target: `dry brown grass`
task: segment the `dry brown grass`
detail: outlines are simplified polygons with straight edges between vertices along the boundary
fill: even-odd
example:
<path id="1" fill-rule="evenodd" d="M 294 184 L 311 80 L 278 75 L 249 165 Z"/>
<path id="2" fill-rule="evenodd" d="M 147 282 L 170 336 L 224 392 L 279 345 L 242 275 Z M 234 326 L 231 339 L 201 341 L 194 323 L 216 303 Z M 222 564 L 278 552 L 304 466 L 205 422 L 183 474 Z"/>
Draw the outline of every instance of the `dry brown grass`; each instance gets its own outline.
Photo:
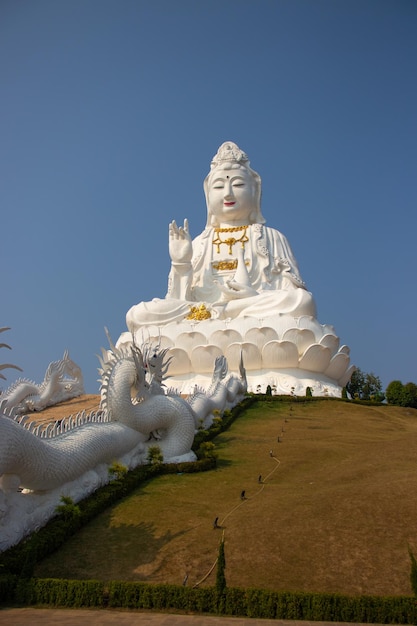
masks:
<path id="1" fill-rule="evenodd" d="M 100 405 L 100 395 L 86 395 L 80 396 L 45 409 L 38 413 L 31 413 L 31 418 L 40 424 L 43 423 L 48 423 L 52 421 L 61 419 L 70 415 L 75 415 L 84 410 L 87 412 L 98 410 Z"/>
<path id="2" fill-rule="evenodd" d="M 218 467 L 214 472 L 163 476 L 138 489 L 133 495 L 99 517 L 38 568 L 36 575 L 75 578 L 118 579 L 181 584 L 187 572 L 189 585 L 203 578 L 216 558 L 221 531 L 212 530 L 213 520 L 217 515 L 225 531 L 226 571 L 227 583 L 231 586 L 268 588 L 279 590 L 338 592 L 350 594 L 410 595 L 408 544 L 417 551 L 417 535 L 414 525 L 417 518 L 417 504 L 415 495 L 417 447 L 417 410 L 394 407 L 368 407 L 333 401 L 319 401 L 300 404 L 260 402 L 237 420 L 230 430 L 215 440 L 219 455 Z M 247 501 L 240 501 L 241 489 L 246 489 Z M 213 575 L 204 584 L 214 584 Z M 264 483 L 257 483 L 261 473 Z"/>

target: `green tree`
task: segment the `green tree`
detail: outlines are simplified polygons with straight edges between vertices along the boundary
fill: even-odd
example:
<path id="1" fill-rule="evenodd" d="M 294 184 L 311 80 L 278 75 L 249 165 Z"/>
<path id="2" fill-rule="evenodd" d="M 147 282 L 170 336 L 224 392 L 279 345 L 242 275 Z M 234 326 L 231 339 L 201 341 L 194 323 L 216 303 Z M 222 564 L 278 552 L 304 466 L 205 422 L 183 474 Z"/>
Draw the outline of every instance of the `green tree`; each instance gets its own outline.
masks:
<path id="1" fill-rule="evenodd" d="M 417 385 L 411 382 L 404 385 L 402 396 L 402 406 L 414 408 L 417 408 Z"/>
<path id="2" fill-rule="evenodd" d="M 366 400 L 373 399 L 377 401 L 383 401 L 384 395 L 382 392 L 382 384 L 380 378 L 372 372 L 366 373 L 358 368 L 352 375 L 351 380 L 347 383 L 346 388 L 347 391 L 353 399 L 362 399 Z"/>
<path id="3" fill-rule="evenodd" d="M 417 384 L 410 382 L 404 385 L 398 379 L 390 382 L 386 390 L 386 396 L 388 403 L 399 406 L 417 408 Z"/>
<path id="4" fill-rule="evenodd" d="M 403 386 L 402 382 L 398 380 L 394 380 L 389 383 L 386 389 L 386 397 L 388 404 L 401 405 L 401 400 L 403 392 Z"/>
<path id="5" fill-rule="evenodd" d="M 220 542 L 217 562 L 216 581 L 216 585 L 215 585 L 217 597 L 218 610 L 221 614 L 224 611 L 225 605 L 226 581 L 225 572 L 226 565 L 224 543 L 224 538 L 223 536 Z"/>
<path id="6" fill-rule="evenodd" d="M 365 376 L 363 372 L 358 368 L 353 372 L 350 381 L 346 385 L 347 392 L 349 393 L 352 399 L 361 397 L 362 391 L 365 381 Z"/>
<path id="7" fill-rule="evenodd" d="M 381 396 L 382 392 L 382 384 L 380 378 L 372 372 L 365 374 L 365 378 L 363 387 L 362 392 L 364 399 L 377 399 Z"/>

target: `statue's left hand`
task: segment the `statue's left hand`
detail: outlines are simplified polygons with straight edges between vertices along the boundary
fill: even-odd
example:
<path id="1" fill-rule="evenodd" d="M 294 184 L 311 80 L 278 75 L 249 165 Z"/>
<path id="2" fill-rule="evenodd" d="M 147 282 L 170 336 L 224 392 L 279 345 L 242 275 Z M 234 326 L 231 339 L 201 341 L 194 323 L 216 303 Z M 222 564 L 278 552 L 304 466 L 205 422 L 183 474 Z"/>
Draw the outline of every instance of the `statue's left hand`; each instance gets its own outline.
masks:
<path id="1" fill-rule="evenodd" d="M 254 296 L 258 294 L 256 290 L 249 286 L 245 284 L 240 283 L 233 280 L 229 280 L 224 284 L 218 284 L 226 300 L 240 299 Z"/>

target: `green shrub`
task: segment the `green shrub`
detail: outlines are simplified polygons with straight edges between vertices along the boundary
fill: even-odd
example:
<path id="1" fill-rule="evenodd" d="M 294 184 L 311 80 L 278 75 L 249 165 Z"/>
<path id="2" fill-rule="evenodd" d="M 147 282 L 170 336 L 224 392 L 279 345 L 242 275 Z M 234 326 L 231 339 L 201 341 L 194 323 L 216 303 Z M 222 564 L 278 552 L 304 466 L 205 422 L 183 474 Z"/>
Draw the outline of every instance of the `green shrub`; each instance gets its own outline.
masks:
<path id="1" fill-rule="evenodd" d="M 210 441 L 205 441 L 207 442 L 202 442 L 197 452 L 197 457 L 200 459 L 212 458 L 216 459 L 217 458 L 217 454 L 215 450 L 215 445 L 214 443 Z"/>
<path id="2" fill-rule="evenodd" d="M 73 501 L 69 496 L 61 496 L 60 500 L 61 504 L 56 507 L 56 512 L 63 516 L 64 519 L 67 520 L 78 519 L 80 516 L 80 509 Z"/>
<path id="3" fill-rule="evenodd" d="M 128 472 L 128 468 L 125 466 L 115 461 L 109 466 L 108 470 L 108 474 L 111 481 L 118 481 L 123 480 L 126 476 Z"/>
<path id="4" fill-rule="evenodd" d="M 155 446 L 151 446 L 148 448 L 147 461 L 152 465 L 159 465 L 163 463 L 163 455 L 159 446 L 157 445 L 153 445 Z"/>

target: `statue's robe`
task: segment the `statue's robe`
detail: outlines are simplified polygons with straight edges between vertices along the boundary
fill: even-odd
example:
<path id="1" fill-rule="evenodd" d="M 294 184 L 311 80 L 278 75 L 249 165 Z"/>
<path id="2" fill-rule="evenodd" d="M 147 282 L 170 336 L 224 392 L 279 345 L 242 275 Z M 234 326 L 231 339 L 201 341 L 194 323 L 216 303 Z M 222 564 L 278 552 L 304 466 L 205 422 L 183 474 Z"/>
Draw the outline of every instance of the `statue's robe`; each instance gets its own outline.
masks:
<path id="1" fill-rule="evenodd" d="M 209 226 L 193 240 L 193 255 L 191 264 L 173 264 L 169 275 L 167 296 L 163 299 L 156 298 L 149 302 L 142 302 L 134 306 L 128 311 L 126 319 L 129 331 L 133 332 L 150 325 L 163 326 L 167 324 L 184 320 L 190 314 L 190 307 L 204 305 L 213 318 L 224 319 L 246 316 L 260 319 L 274 315 L 290 315 L 294 317 L 305 315 L 316 317 L 316 309 L 313 297 L 307 290 L 301 278 L 295 258 L 286 237 L 277 230 L 258 224 L 253 224 L 247 227 L 246 234 L 248 238 L 244 248 L 244 260 L 250 285 L 258 294 L 247 297 L 225 300 L 221 286 L 234 278 L 237 270 L 237 261 L 236 246 L 243 245 L 237 241 L 231 248 L 232 254 L 229 254 L 229 246 L 223 242 L 218 248 L 213 242 L 216 237 L 215 229 Z M 243 230 L 232 234 L 237 240 L 241 237 Z M 226 240 L 229 233 L 219 233 L 222 241 Z"/>

